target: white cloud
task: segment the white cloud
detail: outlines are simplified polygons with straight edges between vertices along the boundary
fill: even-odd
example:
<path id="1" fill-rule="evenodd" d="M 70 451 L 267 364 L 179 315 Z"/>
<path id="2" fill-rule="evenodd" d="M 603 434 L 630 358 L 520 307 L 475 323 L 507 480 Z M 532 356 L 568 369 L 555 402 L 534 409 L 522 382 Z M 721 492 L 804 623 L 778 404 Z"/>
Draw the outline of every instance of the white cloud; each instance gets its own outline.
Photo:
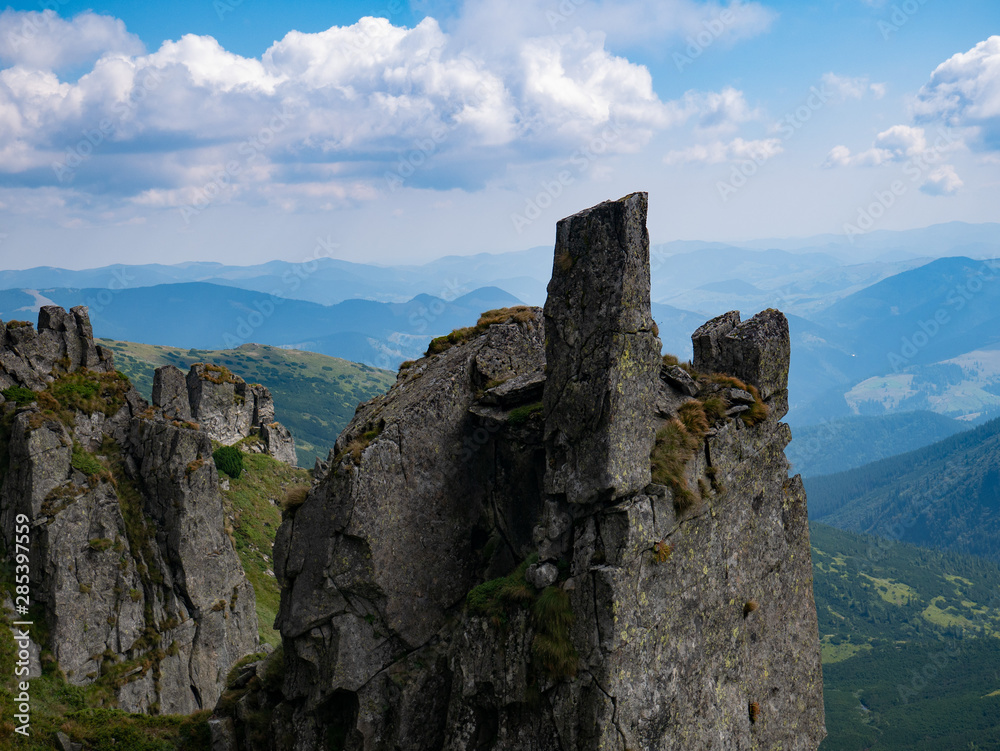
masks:
<path id="1" fill-rule="evenodd" d="M 847 77 L 828 72 L 823 75 L 821 79 L 824 86 L 832 91 L 835 96 L 842 100 L 853 99 L 861 99 L 869 93 L 876 99 L 880 99 L 885 95 L 886 86 L 882 83 L 870 83 L 868 76 L 856 77 Z"/>
<path id="2" fill-rule="evenodd" d="M 747 141 L 741 138 L 736 138 L 727 143 L 716 141 L 711 143 L 695 145 L 686 149 L 671 151 L 664 158 L 664 163 L 670 165 L 692 163 L 714 164 L 726 162 L 751 160 L 760 163 L 782 152 L 781 140 L 776 138 Z"/>
<path id="3" fill-rule="evenodd" d="M 955 194 L 964 184 L 956 172 L 954 166 L 946 164 L 930 172 L 920 190 L 930 195 L 938 196 Z"/>
<path id="4" fill-rule="evenodd" d="M 967 52 L 956 54 L 936 68 L 929 81 L 919 92 L 913 111 L 919 121 L 942 121 L 952 127 L 974 129 L 968 141 L 974 147 L 992 151 L 1000 150 L 1000 36 L 991 36 Z"/>
<path id="5" fill-rule="evenodd" d="M 942 154 L 956 150 L 961 145 L 956 142 L 943 143 L 939 140 L 932 145 L 928 144 L 927 134 L 924 128 L 899 124 L 877 134 L 873 147 L 853 155 L 847 146 L 839 145 L 831 149 L 823 166 L 830 167 L 855 166 L 877 166 L 889 163 L 901 163 L 909 161 L 938 161 Z"/>
<path id="6" fill-rule="evenodd" d="M 9 66 L 18 65 L 37 69 L 58 70 L 68 66 L 90 63 L 104 54 L 138 55 L 145 50 L 139 38 L 128 32 L 122 20 L 86 11 L 69 20 L 62 19 L 52 10 L 21 12 L 8 9 L 0 13 L 0 62 Z"/>
<path id="7" fill-rule="evenodd" d="M 133 207 L 177 207 L 196 202 L 270 201 L 282 206 L 325 206 L 373 197 L 396 181 L 431 189 L 478 188 L 513 165 L 569 159 L 576 150 L 632 154 L 663 130 L 686 125 L 700 136 L 718 140 L 726 159 L 746 158 L 753 148 L 775 149 L 771 141 L 728 140 L 742 124 L 761 117 L 740 91 L 729 86 L 718 92 L 689 91 L 676 101 L 663 101 L 656 95 L 649 70 L 607 50 L 605 34 L 576 27 L 565 32 L 522 36 L 501 49 L 445 30 L 431 17 L 408 29 L 374 17 L 317 33 L 290 32 L 257 59 L 233 54 L 209 36 L 186 35 L 145 55 L 118 20 L 86 13 L 67 22 L 51 14 L 34 14 L 49 20 L 48 40 L 59 40 L 63 29 L 104 29 L 104 37 L 91 30 L 86 46 L 94 64 L 75 83 L 60 79 L 56 67 L 83 53 L 39 54 L 31 66 L 24 58 L 0 72 L 0 172 L 6 185 L 51 185 L 73 190 L 74 200 L 88 193 L 123 196 Z M 666 4 L 680 33 L 695 15 L 728 9 L 746 32 L 760 15 L 757 4 L 702 5 L 682 0 Z M 1 15 L 14 29 L 32 14 L 8 11 Z M 596 12 L 604 6 L 583 4 L 580 14 Z M 495 29 L 480 28 L 480 38 L 493 39 Z M 588 169 L 595 174 L 598 166 L 588 157 Z"/>

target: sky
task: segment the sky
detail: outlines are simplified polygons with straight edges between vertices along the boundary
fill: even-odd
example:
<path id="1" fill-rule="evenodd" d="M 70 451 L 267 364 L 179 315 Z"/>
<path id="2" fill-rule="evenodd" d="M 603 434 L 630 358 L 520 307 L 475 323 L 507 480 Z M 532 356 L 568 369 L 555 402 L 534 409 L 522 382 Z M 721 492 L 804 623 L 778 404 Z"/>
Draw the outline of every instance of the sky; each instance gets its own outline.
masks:
<path id="1" fill-rule="evenodd" d="M 649 229 L 653 243 L 682 239 L 728 241 L 915 228 L 948 221 L 995 222 L 1000 196 L 1000 4 L 993 0 L 907 0 L 771 1 L 405 0 L 276 3 L 269 0 L 209 0 L 151 3 L 46 0 L 8 5 L 0 15 L 0 268 L 212 261 L 237 264 L 330 257 L 380 264 L 421 263 L 443 255 L 510 251 L 552 244 L 558 218 L 640 189 L 649 192 Z"/>

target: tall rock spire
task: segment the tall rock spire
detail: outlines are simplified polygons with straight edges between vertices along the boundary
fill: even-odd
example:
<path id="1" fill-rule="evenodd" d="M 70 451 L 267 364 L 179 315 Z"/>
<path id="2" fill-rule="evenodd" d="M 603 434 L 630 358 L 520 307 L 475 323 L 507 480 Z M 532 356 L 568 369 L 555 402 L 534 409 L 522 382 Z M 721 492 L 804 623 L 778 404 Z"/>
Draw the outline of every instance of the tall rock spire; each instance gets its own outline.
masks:
<path id="1" fill-rule="evenodd" d="M 651 409 L 660 368 L 660 344 L 650 312 L 649 237 L 646 229 L 647 193 L 637 192 L 615 201 L 606 202 L 561 220 L 557 225 L 555 256 L 545 309 L 547 379 L 544 394 L 545 413 L 546 491 L 575 503 L 618 499 L 642 489 L 650 480 L 649 454 L 655 440 Z"/>

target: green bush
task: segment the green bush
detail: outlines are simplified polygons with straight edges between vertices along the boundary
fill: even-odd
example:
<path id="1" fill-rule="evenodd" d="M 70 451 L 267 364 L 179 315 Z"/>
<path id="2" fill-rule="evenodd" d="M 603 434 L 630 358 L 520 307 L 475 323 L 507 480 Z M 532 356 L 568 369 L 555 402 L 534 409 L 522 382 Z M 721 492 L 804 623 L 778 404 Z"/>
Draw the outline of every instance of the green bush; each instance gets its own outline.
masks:
<path id="1" fill-rule="evenodd" d="M 244 467 L 242 452 L 238 449 L 232 446 L 222 446 L 214 451 L 212 456 L 218 470 L 234 479 L 238 479 L 242 474 Z"/>
<path id="2" fill-rule="evenodd" d="M 37 393 L 31 390 L 20 386 L 12 386 L 0 391 L 0 392 L 6 400 L 14 402 L 19 405 L 28 404 L 37 400 Z"/>

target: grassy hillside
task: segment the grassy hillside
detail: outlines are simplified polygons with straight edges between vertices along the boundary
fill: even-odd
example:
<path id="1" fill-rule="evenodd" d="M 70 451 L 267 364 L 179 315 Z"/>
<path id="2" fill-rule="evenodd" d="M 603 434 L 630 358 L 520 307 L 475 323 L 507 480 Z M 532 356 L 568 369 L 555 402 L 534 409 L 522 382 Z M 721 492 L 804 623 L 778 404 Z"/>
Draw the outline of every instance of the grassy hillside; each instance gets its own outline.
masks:
<path id="1" fill-rule="evenodd" d="M 829 736 L 820 751 L 979 749 L 1000 748 L 1000 567 L 978 558 L 931 550 L 843 531 L 821 524 L 811 524 L 814 588 L 822 647 L 826 719 Z"/>
<path id="2" fill-rule="evenodd" d="M 974 429 L 960 433 L 926 447 L 837 474 L 806 479 L 805 484 L 809 500 L 810 518 L 852 531 L 879 534 L 930 547 L 946 548 L 967 554 L 980 555 L 1000 563 L 1000 419 L 994 419 Z"/>
<path id="3" fill-rule="evenodd" d="M 786 451 L 794 471 L 808 477 L 835 473 L 862 466 L 873 461 L 911 451 L 934 443 L 970 427 L 966 424 L 945 416 L 926 411 L 919 411 L 892 415 L 844 418 L 819 424 L 793 428 L 793 438 Z"/>
<path id="4" fill-rule="evenodd" d="M 268 387 L 274 398 L 278 420 L 288 427 L 295 439 L 299 465 L 311 466 L 317 456 L 325 459 L 340 432 L 353 416 L 357 405 L 387 390 L 395 381 L 395 373 L 314 353 L 253 344 L 247 344 L 232 350 L 194 350 L 100 339 L 99 343 L 114 350 L 116 367 L 128 376 L 145 398 L 151 399 L 153 371 L 159 366 L 172 364 L 186 372 L 193 362 L 209 362 L 224 365 L 248 382 L 258 382 Z"/>
<path id="5" fill-rule="evenodd" d="M 295 487 L 308 486 L 310 482 L 310 471 L 293 468 L 266 455 L 249 454 L 244 456 L 244 470 L 239 478 L 229 480 L 229 490 L 223 490 L 229 527 L 235 547 L 247 576 L 255 591 L 259 634 L 262 641 L 277 646 L 280 642 L 280 635 L 272 627 L 278 610 L 280 589 L 273 573 L 272 551 L 275 534 L 281 522 L 281 504 L 288 490 Z"/>

